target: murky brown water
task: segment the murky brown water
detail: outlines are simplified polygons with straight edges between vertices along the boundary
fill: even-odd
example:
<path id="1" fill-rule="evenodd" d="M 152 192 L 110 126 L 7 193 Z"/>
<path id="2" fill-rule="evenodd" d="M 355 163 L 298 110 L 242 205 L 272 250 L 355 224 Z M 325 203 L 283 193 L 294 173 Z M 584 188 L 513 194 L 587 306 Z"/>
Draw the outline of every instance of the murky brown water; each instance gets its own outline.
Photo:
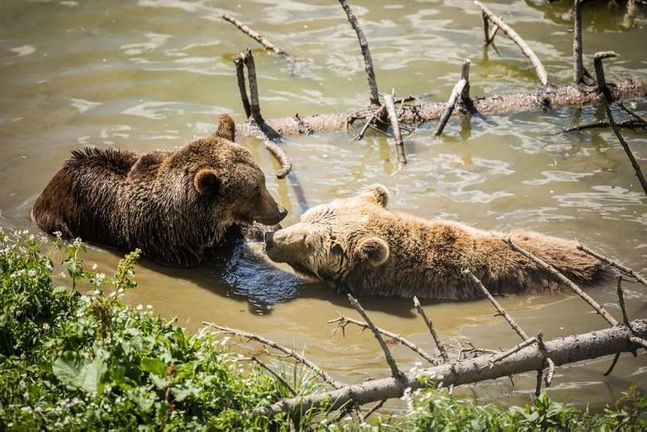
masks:
<path id="1" fill-rule="evenodd" d="M 344 111 L 366 105 L 365 74 L 355 38 L 337 1 L 251 1 L 240 3 L 218 1 L 146 0 L 134 1 L 0 1 L 0 225 L 6 228 L 32 228 L 28 213 L 37 195 L 73 149 L 86 145 L 112 146 L 140 151 L 172 148 L 211 130 L 218 114 L 228 112 L 243 121 L 231 60 L 236 53 L 254 43 L 218 17 L 223 13 L 233 14 L 298 58 L 295 76 L 290 76 L 285 62 L 260 50 L 254 50 L 265 117 Z M 451 120 L 444 137 L 434 140 L 431 128 L 421 128 L 405 138 L 409 162 L 402 170 L 393 161 L 390 141 L 375 133 L 356 143 L 349 132 L 290 138 L 284 149 L 294 159 L 295 172 L 310 205 L 347 195 L 373 182 L 383 183 L 392 190 L 392 208 L 427 217 L 444 217 L 487 229 L 523 228 L 579 240 L 642 271 L 647 271 L 647 204 L 625 156 L 609 130 L 555 135 L 560 128 L 601 118 L 594 107 L 475 119 L 470 127 Z M 252 331 L 299 349 L 339 379 L 351 381 L 388 374 L 373 337 L 352 329 L 335 336 L 326 321 L 341 313 L 355 315 L 343 297 L 256 260 L 250 252 L 234 251 L 235 259 L 218 261 L 190 270 L 162 268 L 145 262 L 138 267 L 139 288 L 128 298 L 134 304 L 150 304 L 164 316 L 176 316 L 194 330 L 203 319 Z M 526 60 L 508 40 L 497 38 L 498 53 L 483 54 L 480 15 L 470 1 L 369 2 L 352 1 L 371 46 L 381 92 L 395 88 L 398 95 L 423 94 L 427 100 L 445 101 L 458 75 L 463 58 L 471 58 L 472 95 L 535 91 L 538 85 Z M 543 60 L 553 83 L 570 81 L 571 34 L 566 5 L 533 6 L 541 1 L 487 2 L 523 35 Z M 632 24 L 620 11 L 585 10 L 585 52 L 588 65 L 593 51 L 615 49 L 620 55 L 607 70 L 608 79 L 647 78 L 644 18 Z M 551 392 L 559 400 L 598 405 L 615 397 L 631 383 L 647 391 L 647 356 L 623 356 L 611 377 L 601 377 L 609 359 L 558 369 Z M 581 299 L 566 295 L 502 298 L 502 302 L 529 334 L 543 328 L 547 338 L 605 327 L 605 322 L 589 310 Z M 519 341 L 486 301 L 426 305 L 443 339 L 470 340 L 481 346 L 508 348 Z M 432 351 L 431 341 L 408 300 L 362 299 L 375 321 Z M 285 224 L 297 221 L 301 210 L 290 181 L 278 181 L 272 176 L 276 166 L 258 141 L 242 139 L 267 174 L 269 187 L 290 212 Z M 514 391 L 507 380 L 480 384 L 475 389 L 477 398 L 506 402 L 526 402 L 534 386 L 534 374 L 515 379 Z M 630 316 L 646 318 L 646 290 L 636 285 L 626 285 Z M 115 267 L 119 254 L 93 246 L 87 257 L 108 273 Z M 618 316 L 614 288 L 594 289 L 591 294 Z M 627 131 L 627 137 L 644 166 L 647 162 L 647 138 Z M 408 351 L 394 347 L 399 362 L 407 368 L 416 360 Z"/>

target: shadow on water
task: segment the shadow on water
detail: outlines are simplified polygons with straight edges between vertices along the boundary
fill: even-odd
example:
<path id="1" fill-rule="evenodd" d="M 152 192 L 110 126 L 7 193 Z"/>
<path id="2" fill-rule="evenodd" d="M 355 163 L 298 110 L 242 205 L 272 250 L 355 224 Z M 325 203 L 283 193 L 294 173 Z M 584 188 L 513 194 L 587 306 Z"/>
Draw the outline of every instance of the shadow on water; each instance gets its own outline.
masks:
<path id="1" fill-rule="evenodd" d="M 340 307 L 348 307 L 349 303 L 346 294 L 335 292 L 324 283 L 301 277 L 291 272 L 287 266 L 283 268 L 271 262 L 264 253 L 262 243 L 238 241 L 222 248 L 203 264 L 193 268 L 182 268 L 163 266 L 146 259 L 140 260 L 139 265 L 149 270 L 169 277 L 182 279 L 190 282 L 217 295 L 233 298 L 248 303 L 249 312 L 266 315 L 272 312 L 276 304 L 289 302 L 298 298 L 323 300 Z M 405 318 L 414 317 L 413 306 L 411 299 L 368 296 L 360 298 L 362 304 L 368 311 L 378 311 Z M 109 250 L 117 256 L 123 255 L 123 251 Z"/>

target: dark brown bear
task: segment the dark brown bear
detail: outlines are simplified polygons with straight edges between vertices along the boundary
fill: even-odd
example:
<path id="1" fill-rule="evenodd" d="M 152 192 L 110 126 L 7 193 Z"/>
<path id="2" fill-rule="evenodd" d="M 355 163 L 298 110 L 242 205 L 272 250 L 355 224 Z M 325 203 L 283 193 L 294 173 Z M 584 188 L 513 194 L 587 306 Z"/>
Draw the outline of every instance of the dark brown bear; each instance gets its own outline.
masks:
<path id="1" fill-rule="evenodd" d="M 255 221 L 268 225 L 276 224 L 286 216 L 286 210 L 276 203 L 266 188 L 264 175 L 254 162 L 249 151 L 234 143 L 235 127 L 233 120 L 227 115 L 222 115 L 216 132 L 210 136 L 194 140 L 176 151 L 158 151 L 142 155 L 126 150 L 88 148 L 75 152 L 53 178 L 37 200 L 32 211 L 32 218 L 47 233 L 61 232 L 64 238 L 80 237 L 84 240 L 129 250 L 140 248 L 144 255 L 163 264 L 189 266 L 196 265 L 203 261 L 207 251 L 221 242 L 228 228 L 237 225 L 245 226 Z"/>

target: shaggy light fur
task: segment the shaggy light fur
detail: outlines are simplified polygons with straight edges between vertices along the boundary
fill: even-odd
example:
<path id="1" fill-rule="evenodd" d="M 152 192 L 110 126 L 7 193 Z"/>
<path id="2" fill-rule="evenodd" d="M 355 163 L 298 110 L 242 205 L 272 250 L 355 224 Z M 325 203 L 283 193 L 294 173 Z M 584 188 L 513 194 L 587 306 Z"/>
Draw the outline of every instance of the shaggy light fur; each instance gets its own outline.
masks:
<path id="1" fill-rule="evenodd" d="M 205 257 L 206 252 L 223 240 L 226 230 L 235 225 L 248 225 L 255 221 L 270 225 L 278 223 L 288 212 L 276 203 L 266 188 L 264 175 L 254 162 L 249 151 L 233 142 L 235 126 L 229 115 L 222 115 L 217 132 L 210 136 L 194 140 L 176 151 L 158 151 L 142 155 L 126 150 L 88 148 L 75 152 L 53 178 L 37 200 L 32 211 L 32 217 L 43 230 L 49 233 L 60 231 L 65 238 L 81 237 L 83 240 L 130 250 L 140 248 L 145 256 L 164 264 L 188 266 L 199 264 Z"/>
<path id="2" fill-rule="evenodd" d="M 374 185 L 359 196 L 343 199 L 315 207 L 303 214 L 299 223 L 266 236 L 266 252 L 273 261 L 289 263 L 297 271 L 320 278 L 339 290 L 351 292 L 357 295 L 414 296 L 438 300 L 468 300 L 484 297 L 479 289 L 468 282 L 462 274 L 463 269 L 470 269 L 493 294 L 516 293 L 540 290 L 553 290 L 559 288 L 559 283 L 546 272 L 520 254 L 511 250 L 502 240 L 509 237 L 518 245 L 532 252 L 558 269 L 578 284 L 591 285 L 604 278 L 608 271 L 599 261 L 577 250 L 573 242 L 532 232 L 518 230 L 508 234 L 475 229 L 459 223 L 441 220 L 428 220 L 387 210 L 388 192 L 384 186 Z"/>

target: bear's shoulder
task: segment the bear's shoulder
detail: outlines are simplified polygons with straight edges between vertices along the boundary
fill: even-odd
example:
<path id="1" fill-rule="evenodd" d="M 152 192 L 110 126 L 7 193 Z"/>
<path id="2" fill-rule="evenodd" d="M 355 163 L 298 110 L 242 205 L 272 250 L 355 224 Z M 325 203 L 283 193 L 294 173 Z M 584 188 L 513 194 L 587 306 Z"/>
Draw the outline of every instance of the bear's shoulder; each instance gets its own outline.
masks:
<path id="1" fill-rule="evenodd" d="M 146 175 L 152 171 L 156 171 L 161 164 L 170 157 L 171 157 L 173 153 L 169 151 L 158 150 L 153 152 L 142 155 L 138 158 L 129 171 L 129 176 L 135 176 Z"/>
<path id="2" fill-rule="evenodd" d="M 137 160 L 138 156 L 136 153 L 130 151 L 111 148 L 99 148 L 87 147 L 83 149 L 72 151 L 72 157 L 66 162 L 65 167 L 69 170 L 73 170 L 81 168 L 95 168 L 106 169 L 124 175 L 128 172 Z"/>

